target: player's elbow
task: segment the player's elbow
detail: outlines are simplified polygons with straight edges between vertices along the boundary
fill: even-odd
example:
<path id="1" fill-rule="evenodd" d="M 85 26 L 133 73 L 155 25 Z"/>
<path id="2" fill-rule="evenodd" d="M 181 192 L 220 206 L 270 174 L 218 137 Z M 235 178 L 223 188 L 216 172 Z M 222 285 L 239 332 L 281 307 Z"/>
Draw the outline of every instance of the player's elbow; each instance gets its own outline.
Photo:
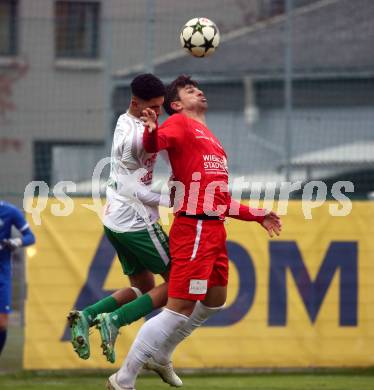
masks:
<path id="1" fill-rule="evenodd" d="M 27 246 L 35 244 L 36 240 L 34 235 L 30 230 L 28 233 L 23 236 L 23 246 Z"/>

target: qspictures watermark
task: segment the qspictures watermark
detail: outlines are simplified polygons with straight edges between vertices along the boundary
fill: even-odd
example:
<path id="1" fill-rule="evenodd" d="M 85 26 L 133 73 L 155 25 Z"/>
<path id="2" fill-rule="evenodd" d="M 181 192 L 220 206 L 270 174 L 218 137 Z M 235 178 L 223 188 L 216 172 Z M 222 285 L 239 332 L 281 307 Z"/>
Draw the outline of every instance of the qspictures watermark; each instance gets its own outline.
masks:
<path id="1" fill-rule="evenodd" d="M 201 183 L 201 172 L 193 172 L 188 188 L 182 182 L 175 180 L 170 180 L 162 185 L 159 195 L 159 205 L 170 205 L 170 197 L 173 193 L 173 207 L 168 209 L 167 213 L 161 213 L 161 222 L 167 225 L 170 221 L 168 214 L 178 212 L 185 203 L 189 214 L 196 213 L 199 202 L 203 201 L 203 213 L 209 215 L 222 215 L 228 212 L 230 216 L 239 214 L 238 204 L 233 202 L 229 204 L 215 204 L 215 196 L 217 192 L 229 193 L 229 186 L 232 198 L 250 207 L 255 214 L 261 203 L 261 208 L 274 211 L 281 216 L 287 215 L 289 202 L 292 193 L 296 191 L 301 192 L 301 207 L 305 219 L 313 219 L 313 211 L 322 206 L 328 198 L 336 201 L 329 204 L 329 214 L 334 217 L 343 217 L 349 215 L 352 210 L 352 202 L 346 194 L 354 192 L 354 184 L 349 181 L 338 181 L 333 184 L 329 193 L 326 183 L 322 181 L 312 181 L 305 183 L 300 181 L 292 182 L 250 182 L 243 176 L 234 178 L 229 185 L 226 180 L 210 182 L 207 186 Z M 52 189 L 43 181 L 32 181 L 25 187 L 23 205 L 25 211 L 30 214 L 35 225 L 41 225 L 42 221 L 41 215 L 48 205 L 48 197 L 52 194 L 59 203 L 50 205 L 52 215 L 59 217 L 65 217 L 70 215 L 74 212 L 75 202 L 70 195 L 77 193 L 77 184 L 72 181 L 60 181 Z M 142 168 L 131 172 L 125 169 L 125 174 L 117 175 L 115 182 L 115 191 L 119 199 L 135 210 L 133 218 L 141 218 L 146 223 L 152 223 L 153 219 L 149 211 L 151 206 L 147 205 L 144 200 L 151 192 L 152 171 Z M 91 203 L 81 204 L 92 211 L 103 221 L 103 207 L 100 188 L 100 181 L 104 168 L 111 163 L 111 158 L 107 157 L 99 161 L 94 170 L 91 182 Z M 242 201 L 243 193 L 251 195 Z"/>

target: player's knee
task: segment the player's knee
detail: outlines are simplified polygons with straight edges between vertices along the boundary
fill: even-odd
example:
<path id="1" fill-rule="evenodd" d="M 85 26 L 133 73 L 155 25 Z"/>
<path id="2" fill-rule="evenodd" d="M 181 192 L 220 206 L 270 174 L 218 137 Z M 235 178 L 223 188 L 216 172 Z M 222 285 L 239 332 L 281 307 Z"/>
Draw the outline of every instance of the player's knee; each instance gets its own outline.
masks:
<path id="1" fill-rule="evenodd" d="M 225 304 L 227 297 L 227 287 L 225 286 L 214 286 L 209 288 L 205 298 L 202 302 L 205 305 L 209 307 L 223 307 Z"/>
<path id="2" fill-rule="evenodd" d="M 196 303 L 197 302 L 186 299 L 182 299 L 174 298 L 169 297 L 167 303 L 166 307 L 170 310 L 186 316 L 189 317 L 193 311 Z"/>
<path id="3" fill-rule="evenodd" d="M 152 290 L 154 287 L 154 285 L 148 284 L 142 284 L 136 283 L 138 284 L 132 284 L 130 288 L 133 290 L 137 297 L 141 297 L 140 296 L 145 294 Z"/>
<path id="4" fill-rule="evenodd" d="M 133 286 L 131 287 L 130 287 L 133 291 L 138 299 L 140 297 L 144 294 L 143 293 L 139 288 Z"/>
<path id="5" fill-rule="evenodd" d="M 146 293 L 155 287 L 154 275 L 149 271 L 144 271 L 144 272 L 128 277 L 130 278 L 131 286 L 136 288 L 138 289 L 144 294 Z"/>
<path id="6" fill-rule="evenodd" d="M 150 285 L 145 284 L 145 285 L 136 286 L 135 288 L 137 288 L 141 293 L 143 295 L 147 293 L 152 290 L 155 286 L 154 284 L 148 284 Z"/>

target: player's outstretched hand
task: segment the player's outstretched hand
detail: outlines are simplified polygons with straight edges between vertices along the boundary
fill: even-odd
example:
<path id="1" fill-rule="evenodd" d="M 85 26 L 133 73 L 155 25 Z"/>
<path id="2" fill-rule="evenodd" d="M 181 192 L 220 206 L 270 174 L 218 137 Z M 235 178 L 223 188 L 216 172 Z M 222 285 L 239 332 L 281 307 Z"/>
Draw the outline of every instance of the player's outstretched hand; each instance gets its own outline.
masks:
<path id="1" fill-rule="evenodd" d="M 140 118 L 146 127 L 148 127 L 150 133 L 154 131 L 157 127 L 157 115 L 155 111 L 150 108 L 147 108 L 142 111 L 142 115 Z"/>
<path id="2" fill-rule="evenodd" d="M 5 249 L 6 248 L 12 251 L 13 251 L 21 247 L 22 245 L 22 240 L 19 238 L 13 238 L 9 239 L 4 239 L 0 241 L 0 247 Z"/>
<path id="3" fill-rule="evenodd" d="M 265 215 L 263 222 L 261 224 L 265 230 L 267 230 L 268 233 L 271 238 L 274 237 L 274 233 L 278 236 L 279 236 L 281 232 L 282 226 L 280 218 L 275 212 L 271 211 L 269 213 Z"/>

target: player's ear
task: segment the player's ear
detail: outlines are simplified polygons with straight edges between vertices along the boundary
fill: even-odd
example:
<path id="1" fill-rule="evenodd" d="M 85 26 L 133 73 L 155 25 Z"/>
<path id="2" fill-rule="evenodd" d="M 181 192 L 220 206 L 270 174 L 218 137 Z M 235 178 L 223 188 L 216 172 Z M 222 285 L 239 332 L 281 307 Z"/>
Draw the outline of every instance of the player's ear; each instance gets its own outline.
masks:
<path id="1" fill-rule="evenodd" d="M 137 98 L 134 96 L 132 96 L 131 101 L 130 103 L 133 108 L 137 108 L 139 107 L 139 103 Z"/>
<path id="2" fill-rule="evenodd" d="M 173 101 L 175 102 L 171 102 L 170 106 L 172 110 L 176 112 L 180 112 L 181 111 L 183 107 L 182 108 L 182 103 L 179 101 Z"/>

